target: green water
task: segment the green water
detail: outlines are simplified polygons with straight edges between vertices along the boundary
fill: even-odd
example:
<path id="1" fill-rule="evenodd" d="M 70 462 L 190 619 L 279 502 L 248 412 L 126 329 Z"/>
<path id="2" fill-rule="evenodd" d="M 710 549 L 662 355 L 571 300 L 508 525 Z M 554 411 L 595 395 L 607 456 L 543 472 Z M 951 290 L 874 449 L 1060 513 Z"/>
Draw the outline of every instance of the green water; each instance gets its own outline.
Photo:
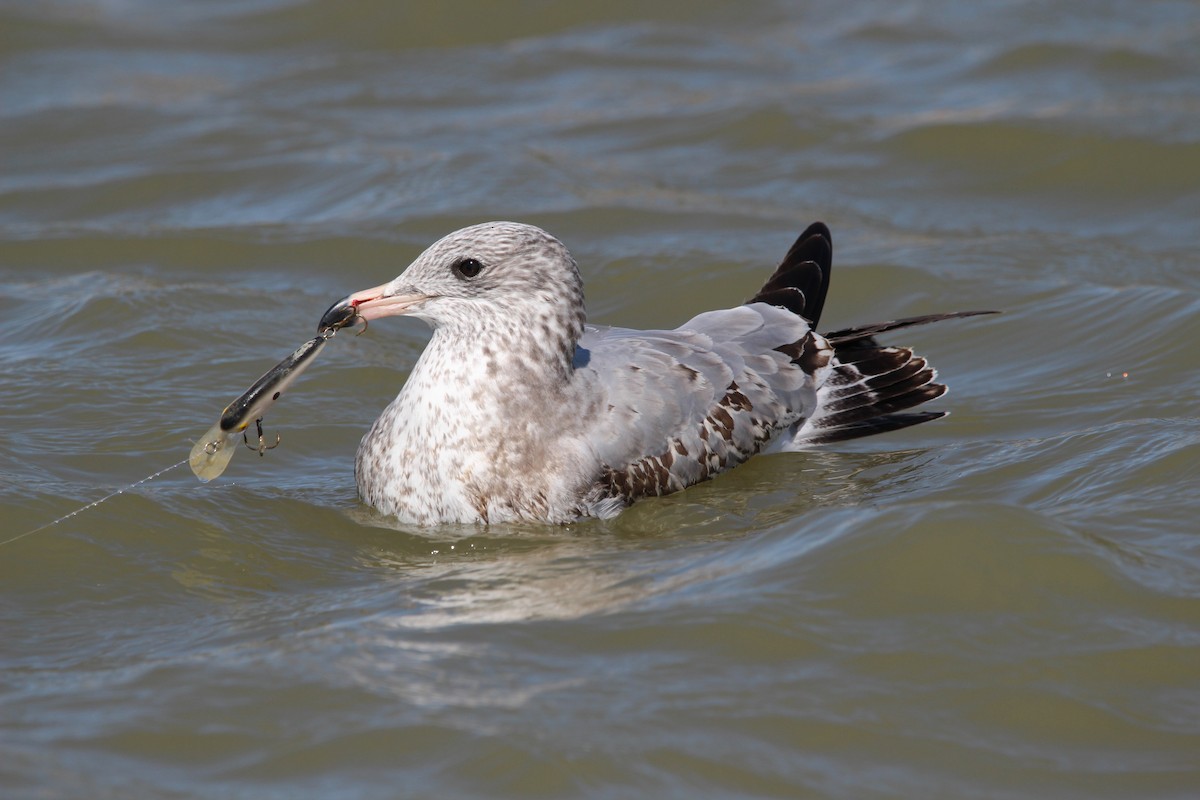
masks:
<path id="1" fill-rule="evenodd" d="M 891 335 L 927 356 L 950 386 L 946 420 L 812 454 L 763 457 L 692 491 L 638 505 L 615 520 L 566 527 L 402 528 L 357 503 L 352 474 L 356 442 L 400 386 L 429 335 L 417 321 L 378 320 L 363 337 L 339 335 L 266 421 L 283 445 L 262 458 L 242 451 L 222 479 L 201 486 L 183 466 L 0 550 L 0 795 L 6 798 L 453 797 L 1180 798 L 1200 796 L 1200 265 L 1200 11 L 1194 3 L 720 3 L 432 4 L 269 0 L 176 3 L 51 1 L 0 5 L 0 539 L 20 535 L 180 460 L 231 399 L 308 337 L 330 302 L 393 277 L 432 240 L 465 224 L 507 218 L 542 225 L 563 240 L 581 263 L 594 322 L 662 328 L 750 296 L 810 220 L 833 227 L 836 267 L 822 323 L 832 328 L 920 313 L 994 307 L 1006 313 Z"/>

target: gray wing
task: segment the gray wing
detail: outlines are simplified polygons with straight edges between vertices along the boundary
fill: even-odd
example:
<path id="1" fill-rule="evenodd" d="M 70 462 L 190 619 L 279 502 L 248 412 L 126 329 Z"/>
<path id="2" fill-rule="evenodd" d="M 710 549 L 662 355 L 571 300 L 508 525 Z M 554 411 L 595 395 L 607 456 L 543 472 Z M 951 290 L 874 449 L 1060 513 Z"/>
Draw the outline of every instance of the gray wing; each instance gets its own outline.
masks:
<path id="1" fill-rule="evenodd" d="M 585 504 L 592 515 L 605 516 L 643 496 L 672 493 L 742 462 L 815 413 L 818 391 L 830 369 L 833 348 L 800 317 L 786 310 L 762 303 L 703 313 L 675 330 L 645 331 L 589 326 L 580 341 L 576 362 L 576 387 L 587 400 L 583 425 L 588 446 L 600 462 L 599 474 Z"/>

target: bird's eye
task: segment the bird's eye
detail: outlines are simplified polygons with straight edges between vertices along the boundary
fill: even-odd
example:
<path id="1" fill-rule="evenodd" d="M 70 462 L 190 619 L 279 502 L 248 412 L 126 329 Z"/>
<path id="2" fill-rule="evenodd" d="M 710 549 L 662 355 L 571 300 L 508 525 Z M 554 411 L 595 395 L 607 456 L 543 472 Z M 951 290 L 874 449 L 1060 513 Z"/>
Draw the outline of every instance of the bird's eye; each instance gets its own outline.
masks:
<path id="1" fill-rule="evenodd" d="M 452 266 L 452 271 L 459 277 L 465 279 L 470 279 L 475 277 L 480 273 L 483 268 L 483 264 L 478 260 L 474 258 L 460 258 Z"/>

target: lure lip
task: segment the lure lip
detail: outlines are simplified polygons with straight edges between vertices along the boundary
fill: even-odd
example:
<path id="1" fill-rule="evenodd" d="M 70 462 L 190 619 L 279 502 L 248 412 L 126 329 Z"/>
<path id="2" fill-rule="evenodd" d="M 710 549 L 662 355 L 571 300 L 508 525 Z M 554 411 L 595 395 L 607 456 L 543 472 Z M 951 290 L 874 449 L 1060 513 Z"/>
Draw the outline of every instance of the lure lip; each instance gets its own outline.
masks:
<path id="1" fill-rule="evenodd" d="M 401 315 L 431 299 L 431 295 L 410 291 L 398 291 L 389 283 L 354 293 L 336 302 L 327 309 L 318 325 L 318 332 L 322 334 L 349 326 L 360 320 L 368 321 L 388 316 Z"/>
<path id="2" fill-rule="evenodd" d="M 355 323 L 359 315 L 356 307 L 346 302 L 349 298 L 332 304 L 323 314 L 318 325 L 318 333 L 323 336 L 338 331 Z"/>

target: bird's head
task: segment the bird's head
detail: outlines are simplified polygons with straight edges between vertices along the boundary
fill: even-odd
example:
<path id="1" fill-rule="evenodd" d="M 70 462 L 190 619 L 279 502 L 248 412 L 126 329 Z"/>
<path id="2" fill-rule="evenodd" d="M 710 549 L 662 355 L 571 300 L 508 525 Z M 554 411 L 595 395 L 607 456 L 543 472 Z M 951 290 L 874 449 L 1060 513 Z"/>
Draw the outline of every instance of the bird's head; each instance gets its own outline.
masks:
<path id="1" fill-rule="evenodd" d="M 489 222 L 461 229 L 434 243 L 391 282 L 352 294 L 331 306 L 318 325 L 321 332 L 346 326 L 359 319 L 368 321 L 397 314 L 418 317 L 436 328 L 488 329 L 501 322 L 509 328 L 515 320 L 531 325 L 557 327 L 574 343 L 582 331 L 584 318 L 582 281 L 575 262 L 563 244 L 543 230 L 530 225 L 508 222 Z"/>

